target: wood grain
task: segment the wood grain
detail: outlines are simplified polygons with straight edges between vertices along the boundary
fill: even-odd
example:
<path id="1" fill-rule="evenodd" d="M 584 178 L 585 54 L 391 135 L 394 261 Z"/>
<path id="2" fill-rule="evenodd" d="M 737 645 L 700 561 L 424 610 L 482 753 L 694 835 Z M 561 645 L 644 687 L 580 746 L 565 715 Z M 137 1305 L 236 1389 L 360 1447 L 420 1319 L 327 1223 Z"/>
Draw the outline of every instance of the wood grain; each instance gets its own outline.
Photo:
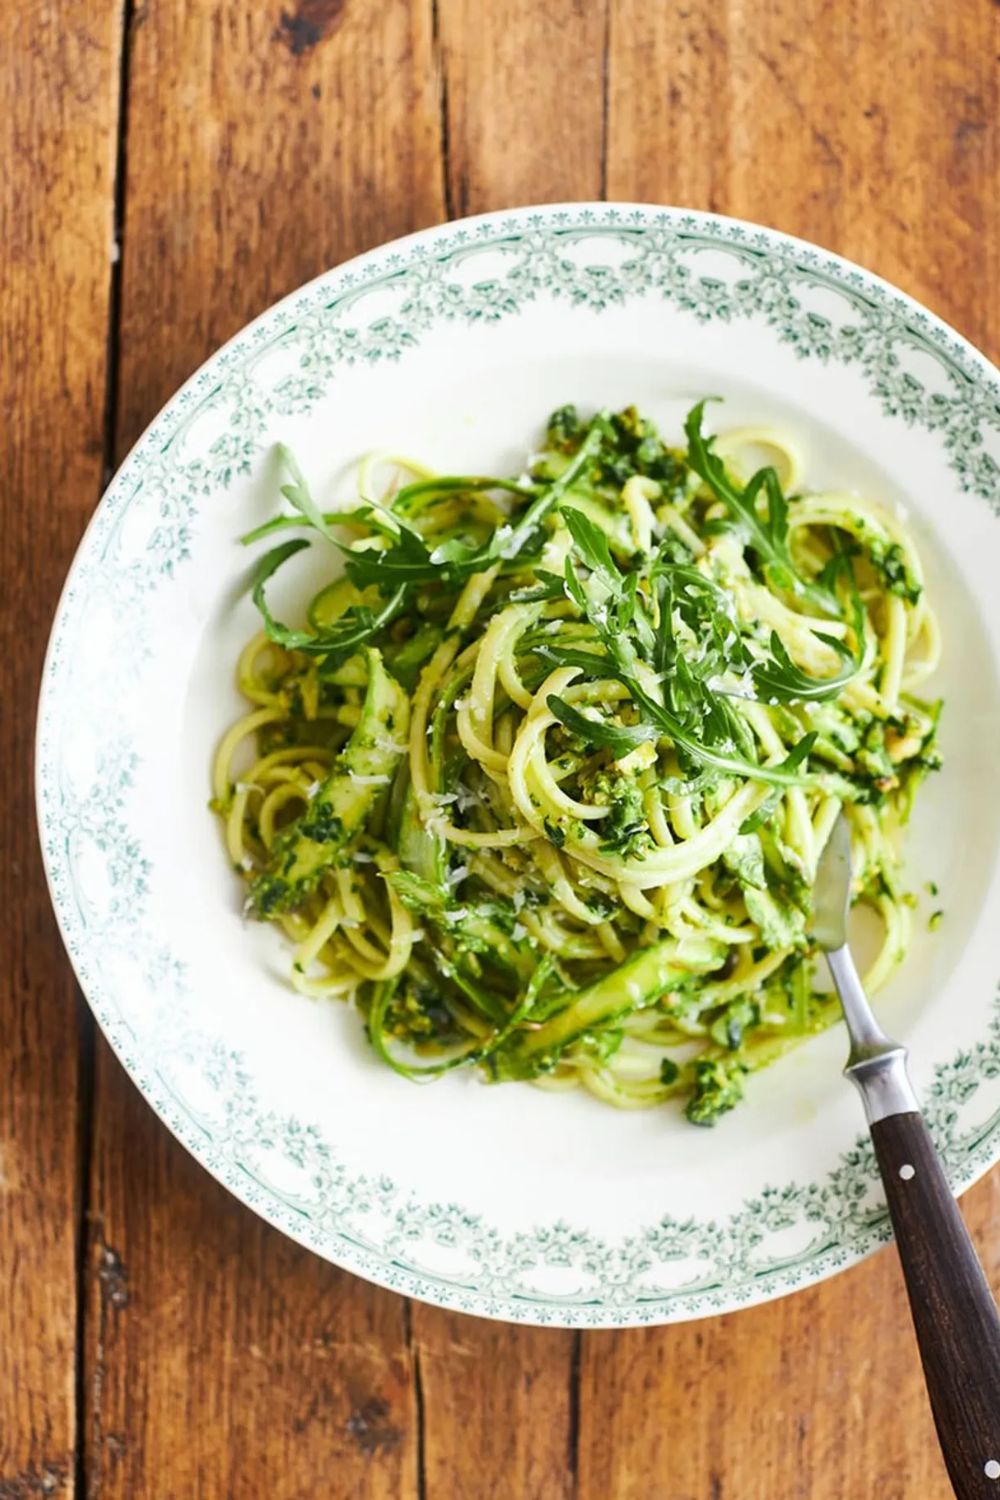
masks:
<path id="1" fill-rule="evenodd" d="M 778 226 L 856 258 L 911 291 L 994 355 L 1000 346 L 997 102 L 1000 13 L 994 5 L 915 6 L 785 0 L 766 6 L 614 3 L 609 27 L 608 196 L 706 207 Z M 612 1494 L 619 1500 L 846 1500 L 874 1494 L 881 1500 L 946 1500 L 951 1492 L 938 1452 L 894 1249 L 828 1284 L 779 1303 L 715 1321 L 672 1329 L 583 1336 L 578 1500 Z M 988 1234 L 1000 1204 L 996 1175 L 967 1198 L 966 1207 L 996 1290 L 1000 1267 Z M 636 1408 L 656 1416 L 633 1424 Z M 640 76 L 662 82 L 640 88 Z"/>
<path id="2" fill-rule="evenodd" d="M 490 1500 L 494 1497 L 542 1497 L 546 1500 L 567 1500 L 575 1494 L 575 1337 L 571 1332 L 500 1325 L 413 1304 L 414 1344 L 420 1360 L 424 1406 L 425 1500 Z"/>
<path id="3" fill-rule="evenodd" d="M 78 1057 L 82 1013 L 52 917 L 37 849 L 31 778 L 35 699 L 48 626 L 68 560 L 101 488 L 113 190 L 118 101 L 119 6 L 63 0 L 55 5 L 0 6 L 0 472 L 3 476 L 0 536 L 5 581 L 0 603 L 0 797 L 5 810 L 0 880 L 0 1462 L 0 1497 L 74 1491 L 76 1292 L 82 1085 Z"/>
<path id="4" fill-rule="evenodd" d="M 0 770 L 10 818 L 0 897 L 0 1500 L 73 1492 L 75 1462 L 88 1495 L 135 1500 L 200 1497 L 599 1500 L 945 1500 L 949 1493 L 924 1395 L 895 1253 L 890 1250 L 833 1282 L 747 1313 L 678 1328 L 583 1335 L 505 1328 L 398 1301 L 330 1268 L 268 1230 L 211 1181 L 166 1134 L 102 1046 L 97 1051 L 86 1267 L 84 1406 L 74 1428 L 75 1253 L 88 1113 L 73 987 L 56 939 L 35 859 L 27 773 L 39 655 L 59 579 L 100 483 L 107 339 L 114 345 L 113 449 L 119 458 L 169 394 L 217 344 L 278 296 L 351 253 L 442 217 L 523 202 L 608 196 L 689 204 L 769 222 L 854 257 L 913 292 L 995 356 L 1000 352 L 1000 168 L 998 140 L 1000 8 L 986 0 L 865 3 L 861 0 L 549 0 L 267 0 L 131 0 L 124 59 L 119 0 L 0 6 L 0 388 L 3 404 L 0 552 L 14 582 L 0 612 Z M 995 1173 L 965 1203 L 993 1287 L 1000 1285 L 1000 1180 Z M 120 59 L 126 67 L 120 283 L 113 299 L 110 270 Z"/>
<path id="5" fill-rule="evenodd" d="M 766 6 L 731 0 L 727 4 L 614 0 L 609 28 L 608 197 L 696 206 L 755 220 L 816 241 L 858 261 L 902 286 L 995 355 L 1000 347 L 1000 252 L 996 200 L 1000 177 L 1000 8 L 986 0 L 950 6 L 926 1 L 870 6 L 863 0 L 772 0 Z"/>
<path id="6" fill-rule="evenodd" d="M 128 109 L 118 452 L 125 452 L 161 404 L 215 347 L 273 301 L 342 259 L 444 217 L 439 104 L 430 0 L 382 0 L 374 6 L 339 0 L 292 0 L 273 7 L 194 0 L 138 8 L 131 27 Z"/>
<path id="7" fill-rule="evenodd" d="M 578 1500 L 759 1500 L 848 1500 L 871 1496 L 883 1500 L 948 1500 L 952 1493 L 940 1457 L 924 1390 L 896 1253 L 891 1247 L 830 1283 L 737 1315 L 669 1328 L 583 1336 Z M 995 1236 L 1000 1188 L 995 1174 L 965 1198 L 963 1207 L 994 1290 L 1000 1285 L 1000 1258 Z"/>
<path id="8" fill-rule="evenodd" d="M 205 1174 L 167 1134 L 103 1048 L 99 1070 L 88 1319 L 86 1452 L 91 1491 L 104 1497 L 320 1496 L 404 1500 L 417 1494 L 417 1418 L 404 1302 L 339 1272 L 262 1224 Z"/>
<path id="9" fill-rule="evenodd" d="M 605 46 L 608 0 L 498 0 L 487 5 L 478 0 L 438 0 L 437 11 L 441 51 L 449 214 L 457 216 L 525 203 L 595 199 L 604 196 L 604 152 Z"/>
<path id="10" fill-rule="evenodd" d="M 85 1453 L 92 1492 L 107 1497 L 338 1496 L 407 1500 L 418 1488 L 417 1397 L 404 1302 L 334 1270 L 265 1227 L 205 1175 L 158 1124 L 103 1046 L 98 1053 L 87 1324 Z M 130 32 L 117 451 L 120 456 L 176 385 L 222 340 L 280 295 L 339 259 L 443 216 L 438 100 L 429 4 L 346 5 L 318 0 L 279 10 L 189 0 L 137 11 Z"/>

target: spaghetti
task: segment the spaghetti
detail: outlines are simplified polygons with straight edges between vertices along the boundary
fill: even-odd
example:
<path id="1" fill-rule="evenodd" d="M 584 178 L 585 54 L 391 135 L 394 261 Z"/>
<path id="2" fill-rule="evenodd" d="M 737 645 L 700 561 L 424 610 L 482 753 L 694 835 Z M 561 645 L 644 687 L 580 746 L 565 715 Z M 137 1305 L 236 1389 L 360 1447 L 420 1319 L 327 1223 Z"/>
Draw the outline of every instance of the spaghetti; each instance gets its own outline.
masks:
<path id="1" fill-rule="evenodd" d="M 938 705 L 917 694 L 938 659 L 939 637 L 912 537 L 894 514 L 852 494 L 803 490 L 801 458 L 784 434 L 760 427 L 707 437 L 702 403 L 688 415 L 685 448 L 671 448 L 633 408 L 583 421 L 571 406 L 550 418 L 543 448 L 520 479 L 437 475 L 397 458 L 365 461 L 354 508 L 324 515 L 286 449 L 288 509 L 243 540 L 305 530 L 262 556 L 252 588 L 265 628 L 242 651 L 236 677 L 251 710 L 224 736 L 215 761 L 213 804 L 223 819 L 229 858 L 248 882 L 247 911 L 278 924 L 294 946 L 293 983 L 302 993 L 356 1000 L 377 1057 L 410 1079 L 475 1065 L 493 1080 L 530 1079 L 552 1090 L 578 1086 L 627 1109 L 682 1096 L 690 1120 L 710 1124 L 741 1097 L 744 1076 L 837 1018 L 835 1001 L 814 989 L 808 923 L 815 864 L 841 807 L 847 807 L 855 847 L 856 897 L 878 915 L 882 938 L 865 980 L 875 990 L 906 953 L 911 911 L 900 881 L 899 837 L 923 774 L 935 766 Z M 301 629 L 277 621 L 266 601 L 267 580 L 312 539 L 343 560 L 343 572 L 309 602 Z M 773 462 L 748 474 L 755 449 Z"/>

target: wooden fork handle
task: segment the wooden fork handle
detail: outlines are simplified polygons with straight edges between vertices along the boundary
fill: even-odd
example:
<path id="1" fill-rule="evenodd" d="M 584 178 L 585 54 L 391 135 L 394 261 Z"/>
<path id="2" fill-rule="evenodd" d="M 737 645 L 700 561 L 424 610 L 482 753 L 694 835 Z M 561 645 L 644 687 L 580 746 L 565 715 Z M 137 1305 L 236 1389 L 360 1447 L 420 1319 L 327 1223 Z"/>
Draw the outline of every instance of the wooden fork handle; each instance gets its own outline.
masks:
<path id="1" fill-rule="evenodd" d="M 931 1405 L 947 1470 L 959 1500 L 1000 1500 L 1000 1315 L 921 1113 L 891 1114 L 870 1126 L 901 1261 Z"/>

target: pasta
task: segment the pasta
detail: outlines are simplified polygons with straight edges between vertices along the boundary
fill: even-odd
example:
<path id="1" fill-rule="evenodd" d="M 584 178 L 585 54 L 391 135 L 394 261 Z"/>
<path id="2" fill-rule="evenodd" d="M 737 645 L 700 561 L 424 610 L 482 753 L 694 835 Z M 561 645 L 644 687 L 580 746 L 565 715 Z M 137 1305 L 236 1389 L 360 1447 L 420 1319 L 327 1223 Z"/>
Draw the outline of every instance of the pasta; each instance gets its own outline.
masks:
<path id="1" fill-rule="evenodd" d="M 899 838 L 921 778 L 936 765 L 937 704 L 919 695 L 941 649 L 913 538 L 896 517 L 870 499 L 803 488 L 803 460 L 786 434 L 762 427 L 706 436 L 703 401 L 687 417 L 685 447 L 672 447 L 632 408 L 584 420 L 569 406 L 550 418 L 542 448 L 519 479 L 436 475 L 403 459 L 375 457 L 361 464 L 355 506 L 321 514 L 292 455 L 283 449 L 289 507 L 243 540 L 303 531 L 261 557 L 252 588 L 265 627 L 242 651 L 236 677 L 250 710 L 225 735 L 215 760 L 213 805 L 223 820 L 229 860 L 248 882 L 247 913 L 279 924 L 294 947 L 292 981 L 300 992 L 356 1002 L 377 1058 L 411 1079 L 475 1065 L 491 1080 L 527 1079 L 552 1090 L 578 1086 L 621 1108 L 646 1107 L 678 1095 L 693 1123 L 710 1124 L 741 1098 L 744 1077 L 837 1018 L 836 1001 L 815 989 L 808 926 L 815 864 L 841 807 L 847 808 L 855 847 L 856 897 L 877 915 L 882 937 L 865 979 L 876 990 L 905 955 L 912 912 L 900 878 Z M 311 542 L 344 569 L 310 601 L 301 628 L 277 621 L 267 602 L 268 579 Z M 761 450 L 772 463 L 751 473 L 750 455 Z"/>

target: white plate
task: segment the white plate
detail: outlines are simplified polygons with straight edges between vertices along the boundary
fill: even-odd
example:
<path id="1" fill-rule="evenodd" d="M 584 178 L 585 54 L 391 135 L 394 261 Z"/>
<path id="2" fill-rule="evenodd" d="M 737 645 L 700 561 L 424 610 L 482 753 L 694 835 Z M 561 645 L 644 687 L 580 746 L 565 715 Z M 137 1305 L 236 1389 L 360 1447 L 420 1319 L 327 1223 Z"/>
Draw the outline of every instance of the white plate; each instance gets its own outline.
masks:
<path id="1" fill-rule="evenodd" d="M 662 1322 L 749 1305 L 819 1279 L 857 1260 L 889 1234 L 858 1100 L 839 1074 L 846 1045 L 839 1027 L 749 1082 L 747 1103 L 713 1130 L 695 1130 L 670 1108 L 625 1114 L 590 1099 L 452 1077 L 416 1088 L 370 1056 L 358 1018 L 340 1004 L 306 1001 L 286 985 L 288 956 L 272 929 L 241 922 L 241 896 L 207 807 L 209 763 L 218 734 L 238 711 L 232 665 L 256 618 L 239 589 L 249 560 L 234 539 L 275 506 L 274 441 L 288 441 L 325 501 L 363 450 L 390 445 L 449 471 L 515 472 L 552 407 L 636 404 L 678 436 L 681 414 L 703 393 L 723 394 L 718 422 L 781 421 L 806 447 L 810 484 L 847 486 L 910 508 L 945 631 L 943 770 L 922 792 L 910 844 L 912 882 L 937 881 L 946 918 L 935 934 L 925 932 L 880 1007 L 887 1027 L 911 1044 L 914 1073 L 956 1189 L 967 1185 L 1000 1156 L 1000 1023 L 997 1010 L 1000 804 L 994 789 L 1000 739 L 998 537 L 1000 377 L 969 345 L 910 300 L 863 271 L 798 241 L 728 219 L 649 207 L 590 205 L 492 215 L 418 234 L 326 274 L 266 313 L 210 360 L 158 416 L 112 483 L 82 543 L 57 614 L 44 675 L 36 765 L 41 835 L 55 909 L 80 981 L 109 1040 L 150 1103 L 197 1158 L 248 1205 L 305 1245 L 375 1281 L 435 1303 L 506 1319 L 580 1327 Z"/>

